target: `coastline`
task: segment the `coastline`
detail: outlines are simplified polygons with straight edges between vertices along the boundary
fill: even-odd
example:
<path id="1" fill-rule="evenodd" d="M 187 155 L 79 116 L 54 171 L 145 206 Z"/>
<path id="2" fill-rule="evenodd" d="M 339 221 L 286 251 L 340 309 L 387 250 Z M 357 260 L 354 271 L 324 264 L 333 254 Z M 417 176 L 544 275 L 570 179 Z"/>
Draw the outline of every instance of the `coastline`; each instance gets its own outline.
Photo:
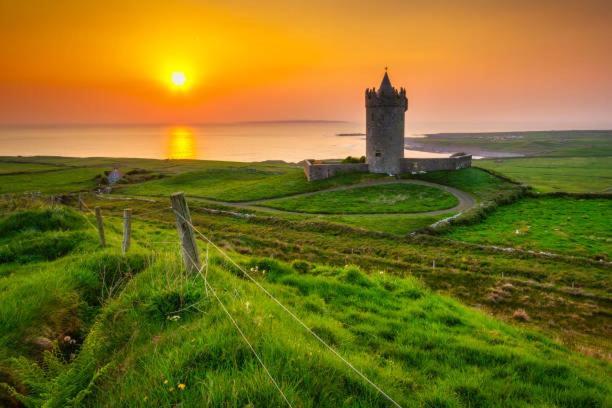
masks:
<path id="1" fill-rule="evenodd" d="M 525 154 L 484 150 L 477 147 L 471 147 L 455 145 L 450 145 L 442 146 L 431 144 L 420 143 L 416 140 L 423 140 L 429 137 L 428 135 L 423 138 L 405 138 L 405 142 L 404 146 L 405 150 L 419 151 L 420 152 L 442 154 L 450 154 L 459 152 L 463 152 L 472 155 L 474 159 L 487 158 L 510 158 L 525 157 Z"/>

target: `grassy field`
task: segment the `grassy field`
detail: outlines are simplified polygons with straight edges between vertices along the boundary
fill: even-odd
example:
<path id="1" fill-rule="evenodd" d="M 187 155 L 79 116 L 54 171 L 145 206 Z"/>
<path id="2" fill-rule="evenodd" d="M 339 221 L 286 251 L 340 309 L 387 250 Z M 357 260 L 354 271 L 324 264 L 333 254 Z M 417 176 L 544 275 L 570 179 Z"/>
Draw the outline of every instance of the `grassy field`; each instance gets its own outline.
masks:
<path id="1" fill-rule="evenodd" d="M 375 180 L 385 179 L 384 175 L 368 174 L 350 174 L 338 176 L 330 179 L 311 182 L 306 181 L 302 169 L 293 165 L 270 163 L 248 163 L 183 160 L 126 159 L 114 158 L 69 158 L 47 157 L 21 158 L 0 158 L 0 166 L 6 164 L 11 167 L 11 172 L 26 173 L 13 175 L 0 175 L 0 192 L 13 192 L 40 191 L 44 193 L 67 192 L 97 188 L 94 177 L 117 166 L 124 172 L 134 169 L 144 169 L 165 176 L 164 178 L 133 184 L 119 185 L 117 192 L 126 195 L 166 196 L 176 191 L 180 190 L 191 196 L 208 198 L 216 200 L 237 202 L 282 197 Z M 451 186 L 472 193 L 475 197 L 483 199 L 501 190 L 512 188 L 511 184 L 480 170 L 471 168 L 453 172 L 436 172 L 419 176 L 421 179 Z M 33 172 L 32 166 L 68 166 L 66 170 L 52 171 L 38 176 Z M 24 164 L 15 164 L 21 160 Z"/>
<path id="2" fill-rule="evenodd" d="M 564 157 L 562 158 L 526 158 L 479 160 L 474 162 L 475 166 L 496 171 L 522 183 L 532 185 L 537 191 L 548 192 L 562 191 L 569 192 L 599 192 L 612 193 L 612 157 Z"/>
<path id="3" fill-rule="evenodd" d="M 414 222 L 404 219 L 410 215 L 399 216 L 375 215 L 279 216 L 263 213 L 247 218 L 206 210 L 206 206 L 191 200 L 193 222 L 226 249 L 249 256 L 269 257 L 290 262 L 300 259 L 313 263 L 341 266 L 352 263 L 370 271 L 381 270 L 397 276 L 416 276 L 432 289 L 452 296 L 468 304 L 483 308 L 501 319 L 516 321 L 513 317 L 518 309 L 524 309 L 530 318 L 517 323 L 543 330 L 575 349 L 607 359 L 612 359 L 610 341 L 612 334 L 609 329 L 610 297 L 610 269 L 608 265 L 584 259 L 563 259 L 531 256 L 520 252 L 494 251 L 455 241 L 424 235 L 402 237 L 372 232 L 387 228 L 393 233 L 401 233 L 402 223 Z M 101 206 L 105 219 L 116 224 L 115 229 L 119 233 L 122 209 L 131 206 L 134 216 L 134 235 L 144 244 L 150 241 L 152 249 L 176 239 L 174 218 L 167 208 L 167 199 L 161 197 L 158 202 L 113 200 L 101 200 L 94 196 L 86 196 L 88 207 Z M 23 208 L 27 203 L 17 202 L 6 208 Z M 360 228 L 372 225 L 373 231 L 365 231 Z"/>
<path id="4" fill-rule="evenodd" d="M 457 171 L 441 171 L 433 172 L 416 176 L 410 175 L 402 176 L 406 178 L 415 178 L 439 184 L 450 186 L 469 193 L 479 201 L 486 201 L 491 200 L 501 193 L 517 190 L 517 186 L 498 177 L 480 169 L 471 167 L 473 168 L 462 169 Z"/>
<path id="5" fill-rule="evenodd" d="M 538 257 L 520 252 L 500 252 L 445 238 L 425 235 L 403 236 L 451 214 L 435 217 L 412 214 L 346 214 L 282 214 L 252 206 L 246 208 L 199 199 L 190 196 L 194 222 L 212 234 L 229 250 L 249 256 L 272 257 L 290 262 L 300 258 L 312 263 L 340 266 L 354 264 L 367 271 L 380 270 L 399 276 L 416 276 L 432 289 L 452 296 L 467 304 L 483 308 L 501 319 L 517 322 L 513 315 L 522 308 L 530 317 L 519 324 L 540 329 L 574 349 L 606 359 L 612 359 L 610 341 L 610 265 L 594 262 L 592 250 L 570 247 L 562 254 L 583 257 L 576 259 Z M 167 209 L 169 191 L 183 190 L 176 180 L 161 189 L 160 182 L 186 176 L 186 191 L 197 191 L 200 185 L 194 174 L 203 173 L 202 186 L 208 184 L 215 196 L 238 199 L 242 196 L 254 197 L 315 189 L 360 182 L 359 178 L 336 178 L 319 185 L 289 184 L 289 189 L 274 190 L 282 181 L 283 174 L 303 177 L 297 167 L 272 163 L 234 163 L 94 158 L 90 163 L 103 170 L 120 161 L 120 168 L 144 168 L 165 175 L 165 179 L 124 186 L 119 195 L 86 196 L 88 207 L 101 206 L 106 219 L 116 222 L 115 231 L 121 232 L 120 219 L 124 207 L 132 207 L 134 216 L 134 234 L 144 241 L 167 242 L 174 239 L 174 219 Z M 454 172 L 439 172 L 420 175 L 419 178 L 455 187 L 470 193 L 484 206 L 505 197 L 512 199 L 498 201 L 506 204 L 520 198 L 519 187 L 480 169 L 472 168 Z M 38 163 L 81 166 L 70 170 L 88 169 L 86 159 L 68 159 L 40 158 Z M 562 222 L 566 209 L 550 207 L 553 216 L 537 227 L 551 231 Z M 32 203 L 17 197 L 0 206 L 0 213 L 26 207 Z M 124 191 L 135 188 L 153 202 L 132 200 Z M 44 179 L 50 172 L 28 176 L 40 186 L 53 186 Z M 262 185 L 243 174 L 254 168 L 254 173 L 263 172 Z M 220 171 L 224 175 L 217 181 L 213 175 Z M 67 201 L 68 205 L 76 206 L 76 201 Z M 7 272 L 0 265 L 0 274 Z M 139 217 L 151 219 L 144 223 Z M 232 169 L 239 170 L 232 177 Z"/>
<path id="6" fill-rule="evenodd" d="M 95 177 L 117 166 L 124 172 L 134 169 L 143 169 L 165 176 L 165 178 L 133 184 L 119 185 L 116 192 L 122 195 L 165 196 L 179 190 L 184 191 L 191 196 L 206 197 L 217 200 L 240 201 L 259 199 L 269 199 L 316 191 L 384 178 L 378 175 L 356 174 L 310 183 L 306 181 L 300 168 L 291 165 L 272 163 L 241 163 L 187 160 L 167 160 L 104 158 L 13 157 L 0 157 L 0 166 L 6 164 L 14 171 L 25 174 L 0 175 L 0 193 L 13 193 L 37 191 L 54 194 L 73 191 L 92 190 L 98 186 Z M 331 215 L 313 214 L 309 217 L 315 221 L 330 222 L 363 228 L 372 231 L 403 235 L 425 227 L 445 217 L 382 215 Z M 498 192 L 514 188 L 511 184 L 478 169 L 466 169 L 458 172 L 445 172 L 425 174 L 421 178 L 465 190 L 481 201 L 488 199 Z M 41 166 L 49 166 L 60 169 L 40 174 L 34 172 Z M 353 211 L 350 206 L 332 209 L 339 213 Z"/>
<path id="7" fill-rule="evenodd" d="M 482 222 L 474 225 L 455 227 L 447 233 L 449 237 L 467 242 L 496 244 L 528 249 L 551 251 L 563 254 L 571 254 L 589 256 L 599 255 L 608 258 L 612 255 L 612 200 L 604 199 L 576 199 L 564 197 L 541 197 L 539 198 L 527 198 L 511 205 L 500 207 Z"/>
<path id="8" fill-rule="evenodd" d="M 273 166 L 257 164 L 249 164 L 239 168 L 228 168 L 224 167 L 214 168 L 202 171 L 184 173 L 163 179 L 126 187 L 119 192 L 123 194 L 150 195 L 168 195 L 178 190 L 184 191 L 188 195 L 213 199 L 217 200 L 239 202 L 278 197 L 313 191 L 366 181 L 379 176 L 368 174 L 347 174 L 325 180 L 310 182 L 306 180 L 302 169 L 294 166 L 284 165 L 277 165 Z"/>
<path id="9" fill-rule="evenodd" d="M 478 155 L 483 151 L 494 152 L 511 153 L 529 156 L 584 157 L 612 157 L 612 130 L 581 130 L 579 131 L 546 131 L 512 132 L 472 133 L 453 133 L 429 135 L 425 138 L 413 139 L 427 149 L 436 149 L 460 151 L 464 151 Z"/>
<path id="10" fill-rule="evenodd" d="M 24 163 L 9 162 L 5 162 L 0 160 L 0 175 L 13 174 L 17 173 L 32 172 L 37 172 L 53 170 L 60 169 L 65 166 L 58 166 L 43 164 L 32 163 L 28 164 Z"/>
<path id="11" fill-rule="evenodd" d="M 0 401 L 6 406 L 17 398 L 31 406 L 218 406 L 283 406 L 283 400 L 221 307 L 220 301 L 231 314 L 294 406 L 389 406 L 389 402 L 328 351 L 216 252 L 212 253 L 207 273 L 211 287 L 205 290 L 202 278 L 185 276 L 175 246 L 150 251 L 148 241 L 135 240 L 133 251 L 125 257 L 117 252 L 119 226 L 107 220 L 111 249 L 98 249 L 94 230 L 76 214 L 64 209 L 42 210 L 11 214 L 2 219 L 0 243 L 8 243 L 13 260 L 3 265 L 0 280 L 0 379 Z M 413 277 L 402 277 L 376 267 L 328 266 L 302 261 L 290 265 L 273 259 L 231 255 L 281 302 L 293 310 L 314 331 L 403 406 L 547 406 L 602 407 L 611 404 L 610 364 L 572 352 L 539 333 L 506 324 L 431 291 Z M 42 236 L 63 242 L 64 250 L 55 252 L 20 244 L 30 239 L 33 230 Z M 136 229 L 151 237 L 153 226 L 137 222 Z"/>
<path id="12" fill-rule="evenodd" d="M 118 193 L 134 195 L 168 195 L 180 189 L 190 195 L 224 201 L 245 201 L 286 196 L 361 182 L 382 177 L 374 174 L 348 174 L 326 180 L 307 182 L 300 166 L 279 163 L 251 163 L 181 160 L 130 159 L 114 158 L 68 158 L 50 157 L 4 158 L 0 157 L 0 170 L 4 164 L 14 173 L 18 172 L 23 174 L 0 175 L 0 193 L 13 193 L 37 191 L 51 193 L 91 190 L 98 187 L 95 177 L 117 166 L 124 173 L 134 169 L 144 169 L 164 177 L 136 184 L 118 185 Z M 53 166 L 64 165 L 68 169 L 44 173 L 44 176 L 37 176 L 34 170 L 41 166 Z"/>
<path id="13" fill-rule="evenodd" d="M 41 173 L 30 173 L 7 175 L 0 175 L 0 194 L 9 193 L 31 192 L 54 193 L 58 193 L 93 189 L 98 185 L 94 182 L 95 177 L 103 173 L 106 168 L 96 167 L 88 167 L 84 168 L 70 168 L 63 170 L 53 171 Z"/>
<path id="14" fill-rule="evenodd" d="M 259 205 L 295 212 L 334 214 L 401 213 L 413 213 L 452 208 L 458 204 L 458 199 L 451 194 L 437 188 L 412 184 L 387 184 L 324 192 L 306 196 L 295 197 L 266 201 Z"/>
<path id="15" fill-rule="evenodd" d="M 454 213 L 447 213 L 437 216 L 414 215 L 412 214 L 408 215 L 396 214 L 390 215 L 386 214 L 358 215 L 337 215 L 325 216 L 319 217 L 326 222 L 334 222 L 365 229 L 371 231 L 387 233 L 399 235 L 405 235 L 416 230 L 424 228 L 446 217 L 450 217 Z"/>

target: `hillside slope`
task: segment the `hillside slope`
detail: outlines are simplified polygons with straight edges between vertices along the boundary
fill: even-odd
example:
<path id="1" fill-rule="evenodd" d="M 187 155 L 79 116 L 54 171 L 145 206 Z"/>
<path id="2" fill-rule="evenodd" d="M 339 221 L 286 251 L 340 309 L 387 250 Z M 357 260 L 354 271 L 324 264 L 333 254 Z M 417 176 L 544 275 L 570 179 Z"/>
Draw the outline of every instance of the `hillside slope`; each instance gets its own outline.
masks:
<path id="1" fill-rule="evenodd" d="M 99 249 L 94 232 L 81 214 L 61 208 L 12 213 L 0 220 L 0 383 L 0 404 L 38 406 L 283 406 L 283 399 L 222 308 L 233 317 L 293 406 L 390 406 L 390 402 L 329 351 L 221 255 L 211 251 L 207 276 L 210 286 L 206 289 L 202 276 L 186 277 L 174 243 L 152 252 L 136 243 L 126 257 L 116 251 L 119 240 L 115 226 L 108 227 L 109 249 Z M 434 294 L 415 279 L 372 271 L 368 274 L 354 266 L 331 267 L 304 262 L 284 263 L 270 259 L 233 256 L 252 276 L 317 334 L 402 406 L 610 406 L 610 364 L 574 353 L 541 335 L 502 323 L 444 296 Z M 41 240 L 56 245 L 38 245 Z"/>

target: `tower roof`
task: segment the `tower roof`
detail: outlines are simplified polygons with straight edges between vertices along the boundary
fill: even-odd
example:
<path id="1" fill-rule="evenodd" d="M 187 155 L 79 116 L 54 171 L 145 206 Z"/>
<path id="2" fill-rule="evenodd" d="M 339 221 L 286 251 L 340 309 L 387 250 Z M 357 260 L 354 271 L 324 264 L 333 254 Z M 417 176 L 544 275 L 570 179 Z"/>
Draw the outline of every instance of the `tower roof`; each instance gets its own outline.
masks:
<path id="1" fill-rule="evenodd" d="M 378 95 L 388 95 L 390 96 L 394 94 L 394 89 L 392 85 L 387 72 L 385 70 L 385 73 L 378 90 Z"/>

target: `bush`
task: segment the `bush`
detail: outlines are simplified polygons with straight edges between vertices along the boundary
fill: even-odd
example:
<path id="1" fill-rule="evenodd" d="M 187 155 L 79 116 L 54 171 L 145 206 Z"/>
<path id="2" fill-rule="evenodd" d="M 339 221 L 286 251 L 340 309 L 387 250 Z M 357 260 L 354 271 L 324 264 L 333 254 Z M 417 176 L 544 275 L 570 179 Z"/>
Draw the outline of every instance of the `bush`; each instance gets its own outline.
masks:
<path id="1" fill-rule="evenodd" d="M 344 159 L 343 159 L 342 163 L 365 163 L 366 161 L 366 157 L 364 156 L 359 157 L 361 158 L 351 157 L 353 156 L 348 156 Z"/>

